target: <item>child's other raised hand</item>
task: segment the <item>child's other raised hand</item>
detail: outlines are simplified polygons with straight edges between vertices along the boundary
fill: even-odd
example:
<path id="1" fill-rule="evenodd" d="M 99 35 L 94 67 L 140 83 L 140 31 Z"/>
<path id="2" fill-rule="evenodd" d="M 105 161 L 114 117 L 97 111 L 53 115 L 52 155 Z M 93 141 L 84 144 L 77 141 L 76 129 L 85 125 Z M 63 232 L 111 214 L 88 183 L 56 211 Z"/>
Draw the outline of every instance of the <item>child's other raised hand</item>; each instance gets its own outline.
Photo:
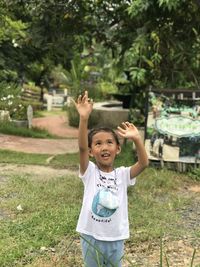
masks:
<path id="1" fill-rule="evenodd" d="M 117 128 L 119 136 L 123 137 L 121 138 L 132 139 L 133 141 L 137 141 L 136 140 L 141 138 L 138 130 L 136 126 L 134 126 L 134 124 L 127 122 L 123 122 L 122 125 L 122 127 L 118 126 Z"/>
<path id="2" fill-rule="evenodd" d="M 92 113 L 93 105 L 93 100 L 89 98 L 88 97 L 88 91 L 85 91 L 83 96 L 81 95 L 80 94 L 76 102 L 73 99 L 73 102 L 80 116 L 81 117 L 87 119 L 89 118 L 91 111 Z"/>

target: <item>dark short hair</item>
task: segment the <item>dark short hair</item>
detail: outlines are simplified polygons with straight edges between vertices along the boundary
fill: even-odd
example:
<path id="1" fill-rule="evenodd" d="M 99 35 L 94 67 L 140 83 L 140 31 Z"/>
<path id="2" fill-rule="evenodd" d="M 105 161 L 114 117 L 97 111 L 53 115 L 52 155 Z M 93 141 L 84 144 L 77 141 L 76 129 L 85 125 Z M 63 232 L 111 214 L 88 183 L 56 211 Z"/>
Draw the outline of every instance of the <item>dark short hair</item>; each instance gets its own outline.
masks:
<path id="1" fill-rule="evenodd" d="M 119 139 L 117 135 L 114 130 L 110 129 L 112 128 L 104 127 L 100 127 L 98 128 L 94 128 L 89 131 L 88 136 L 88 147 L 92 148 L 91 147 L 92 141 L 94 135 L 100 132 L 107 132 L 112 134 L 118 146 L 119 145 L 120 145 Z"/>

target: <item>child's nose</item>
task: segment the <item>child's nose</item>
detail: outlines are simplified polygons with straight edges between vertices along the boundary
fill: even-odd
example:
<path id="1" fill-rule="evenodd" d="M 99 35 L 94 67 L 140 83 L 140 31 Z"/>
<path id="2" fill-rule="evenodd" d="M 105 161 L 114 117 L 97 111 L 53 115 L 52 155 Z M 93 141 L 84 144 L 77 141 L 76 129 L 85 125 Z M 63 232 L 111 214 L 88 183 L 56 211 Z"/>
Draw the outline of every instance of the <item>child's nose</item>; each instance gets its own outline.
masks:
<path id="1" fill-rule="evenodd" d="M 107 143 L 103 143 L 102 148 L 102 150 L 106 150 L 107 148 Z"/>

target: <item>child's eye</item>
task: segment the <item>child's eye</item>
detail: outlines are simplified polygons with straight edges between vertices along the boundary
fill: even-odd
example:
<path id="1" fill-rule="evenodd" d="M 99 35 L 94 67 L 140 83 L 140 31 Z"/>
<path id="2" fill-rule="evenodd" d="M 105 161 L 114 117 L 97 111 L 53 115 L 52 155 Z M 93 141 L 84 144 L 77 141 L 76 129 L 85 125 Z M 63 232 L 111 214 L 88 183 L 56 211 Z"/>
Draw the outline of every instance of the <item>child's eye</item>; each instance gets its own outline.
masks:
<path id="1" fill-rule="evenodd" d="M 96 145 L 100 145 L 101 143 L 102 142 L 97 142 Z"/>
<path id="2" fill-rule="evenodd" d="M 113 144 L 113 141 L 112 140 L 108 140 L 109 145 L 110 144 Z"/>

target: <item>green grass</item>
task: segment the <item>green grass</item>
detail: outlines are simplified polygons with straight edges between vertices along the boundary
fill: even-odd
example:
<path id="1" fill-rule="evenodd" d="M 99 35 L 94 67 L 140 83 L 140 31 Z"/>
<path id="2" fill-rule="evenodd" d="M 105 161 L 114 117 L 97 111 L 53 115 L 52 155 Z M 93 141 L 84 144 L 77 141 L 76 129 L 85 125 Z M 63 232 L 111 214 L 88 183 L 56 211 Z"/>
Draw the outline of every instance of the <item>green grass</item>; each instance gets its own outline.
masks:
<path id="1" fill-rule="evenodd" d="M 1 253 L 0 262 L 0 266 L 14 266 L 14 262 L 23 258 L 24 261 L 30 261 L 31 252 L 39 253 L 41 247 L 53 247 L 61 240 L 63 236 L 68 234 L 73 235 L 75 234 L 75 226 L 81 202 L 80 194 L 81 196 L 82 186 L 77 177 L 71 176 L 53 179 L 46 181 L 35 181 L 29 177 L 16 175 L 11 177 L 7 185 L 1 188 L 1 195 L 2 197 L 6 196 L 6 201 L 0 206 L 10 216 L 2 221 L 0 231 L 0 249 Z M 21 203 L 23 210 L 22 213 L 15 208 Z M 71 188 L 76 188 L 75 192 L 72 193 Z"/>
<path id="2" fill-rule="evenodd" d="M 79 157 L 78 153 L 70 153 L 72 154 L 57 155 L 51 160 L 50 165 L 51 166 L 55 168 L 59 168 L 62 169 L 66 168 L 76 170 L 78 170 L 79 162 Z"/>
<path id="3" fill-rule="evenodd" d="M 41 154 L 29 153 L 29 154 L 21 152 L 17 152 L 8 150 L 4 150 L 0 149 L 0 162 L 3 163 L 29 164 L 32 165 L 43 165 L 50 166 L 54 168 L 58 168 L 63 169 L 63 168 L 78 169 L 79 162 L 78 164 L 79 158 L 78 153 L 64 154 L 56 155 L 51 159 L 49 163 L 48 164 L 48 159 L 52 157 L 52 155 L 46 154 Z M 115 164 L 116 167 L 121 165 L 122 164 L 131 165 L 135 159 L 135 155 L 132 151 L 131 146 L 132 145 L 128 144 L 124 146 L 123 145 L 121 154 L 117 157 Z"/>
<path id="4" fill-rule="evenodd" d="M 64 110 L 58 109 L 59 108 L 55 109 L 57 108 L 50 110 L 52 111 L 43 110 L 39 110 L 34 113 L 34 117 L 45 117 L 57 115 L 62 115 L 66 116 L 67 114 L 68 113 Z"/>
<path id="5" fill-rule="evenodd" d="M 137 180 L 137 186 L 129 189 L 129 207 L 130 213 L 129 213 L 131 225 L 134 229 L 132 237 L 130 241 L 136 243 L 138 242 L 149 241 L 160 238 L 165 232 L 171 233 L 174 237 L 179 236 L 187 229 L 179 228 L 174 227 L 179 223 L 180 217 L 175 211 L 191 201 L 180 194 L 177 194 L 177 189 L 179 188 L 186 178 L 186 177 L 182 175 L 178 175 L 174 172 L 166 170 L 155 170 L 152 168 L 148 168 L 150 169 L 144 171 Z"/>
<path id="6" fill-rule="evenodd" d="M 17 152 L 8 150 L 4 150 L 0 149 L 0 163 L 10 163 L 34 165 L 42 165 L 49 166 L 55 168 L 62 169 L 66 168 L 73 169 L 78 169 L 78 157 L 79 159 L 78 153 L 66 154 L 59 154 L 52 157 L 52 155 L 46 154 L 41 154 L 29 153 L 29 154 L 21 152 Z"/>
<path id="7" fill-rule="evenodd" d="M 34 173 L 27 175 L 13 174 L 6 178 L 6 182 L 0 183 L 0 198 L 1 202 L 0 213 L 4 215 L 0 222 L 0 267 L 9 267 L 13 266 L 20 267 L 24 265 L 31 267 L 53 266 L 64 267 L 81 266 L 81 253 L 77 244 L 78 236 L 75 229 L 81 205 L 83 190 L 83 186 L 76 174 L 68 175 L 61 177 L 48 178 L 50 177 L 39 178 Z M 135 249 L 146 243 L 157 243 L 159 247 L 161 237 L 166 236 L 175 239 L 190 233 L 186 226 L 181 225 L 181 219 L 180 215 L 177 211 L 185 206 L 190 204 L 193 200 L 184 195 L 177 193 L 184 184 L 195 183 L 186 176 L 186 175 L 167 170 L 157 170 L 152 168 L 148 168 L 138 177 L 136 186 L 128 189 L 129 203 L 129 215 L 131 236 L 126 244 L 129 250 Z M 48 155 L 41 155 L 29 154 L 0 150 L 0 162 L 23 164 L 33 164 L 48 165 L 55 168 L 61 169 L 65 168 L 78 169 L 78 154 L 64 155 L 59 155 L 54 158 L 47 164 Z M 121 165 L 130 165 L 135 157 L 129 143 L 122 150 L 121 154 L 116 161 L 116 166 Z M 192 234 L 199 240 L 199 232 L 198 229 Z M 20 203 L 22 207 L 22 212 L 16 209 Z M 56 252 L 51 253 L 51 248 L 55 248 Z M 41 247 L 45 247 L 46 251 L 41 251 Z"/>
<path id="8" fill-rule="evenodd" d="M 51 155 L 45 154 L 29 154 L 21 152 L 17 152 L 13 151 L 5 150 L 0 149 L 0 163 L 12 163 L 21 164 L 40 165 L 47 165 L 47 160 L 50 156 Z"/>
<path id="9" fill-rule="evenodd" d="M 51 134 L 46 130 L 37 128 L 38 127 L 34 127 L 30 129 L 29 129 L 25 127 L 16 127 L 16 125 L 14 123 L 10 122 L 1 122 L 0 125 L 0 133 L 4 134 L 20 136 L 26 137 L 39 138 L 60 138 L 56 136 Z"/>

